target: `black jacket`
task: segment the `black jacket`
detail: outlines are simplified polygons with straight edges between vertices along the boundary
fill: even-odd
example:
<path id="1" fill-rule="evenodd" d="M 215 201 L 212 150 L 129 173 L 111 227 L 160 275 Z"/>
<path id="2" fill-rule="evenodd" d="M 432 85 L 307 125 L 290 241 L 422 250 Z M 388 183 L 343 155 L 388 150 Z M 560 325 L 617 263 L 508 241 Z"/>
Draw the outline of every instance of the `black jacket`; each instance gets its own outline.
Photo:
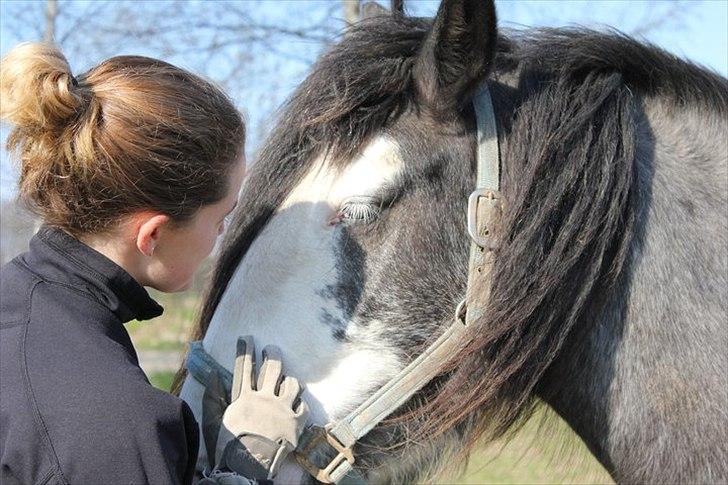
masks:
<path id="1" fill-rule="evenodd" d="M 132 277 L 116 264 L 63 231 L 44 227 L 30 241 L 30 250 L 1 268 L 0 274 L 0 482 L 4 485 L 54 483 L 88 484 L 191 483 L 198 449 L 198 427 L 188 405 L 178 398 L 153 387 L 139 366 L 137 356 L 123 324 L 135 318 L 141 320 L 159 316 L 163 310 Z"/>

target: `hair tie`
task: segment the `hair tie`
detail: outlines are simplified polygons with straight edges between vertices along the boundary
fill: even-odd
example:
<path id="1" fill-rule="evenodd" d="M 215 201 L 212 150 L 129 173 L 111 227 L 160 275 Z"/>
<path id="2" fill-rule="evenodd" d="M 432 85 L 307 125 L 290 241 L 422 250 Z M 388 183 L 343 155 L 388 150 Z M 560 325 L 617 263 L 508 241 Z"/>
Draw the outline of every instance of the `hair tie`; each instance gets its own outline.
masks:
<path id="1" fill-rule="evenodd" d="M 79 84 L 77 79 L 72 75 L 69 77 L 71 78 L 71 82 L 74 87 L 78 87 Z"/>

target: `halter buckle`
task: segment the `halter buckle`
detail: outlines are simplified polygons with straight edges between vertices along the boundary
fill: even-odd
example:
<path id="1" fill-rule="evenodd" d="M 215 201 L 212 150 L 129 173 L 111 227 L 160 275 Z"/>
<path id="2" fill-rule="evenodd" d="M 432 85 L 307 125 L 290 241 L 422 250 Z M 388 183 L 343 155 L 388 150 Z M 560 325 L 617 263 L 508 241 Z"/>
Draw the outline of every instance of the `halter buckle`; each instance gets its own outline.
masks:
<path id="1" fill-rule="evenodd" d="M 329 432 L 328 426 L 324 428 L 317 426 L 312 428 L 313 435 L 301 450 L 295 450 L 295 456 L 297 461 L 310 475 L 320 482 L 325 483 L 337 483 L 352 468 L 355 461 L 352 448 L 345 446 Z M 338 453 L 329 463 L 325 468 L 319 468 L 310 461 L 309 457 L 312 452 L 324 441 Z M 341 465 L 344 469 L 338 470 Z"/>
<path id="2" fill-rule="evenodd" d="M 497 248 L 497 244 L 494 238 L 494 228 L 488 227 L 488 222 L 494 219 L 491 215 L 494 209 L 499 209 L 500 199 L 500 192 L 490 189 L 480 188 L 473 191 L 468 198 L 467 225 L 468 233 L 472 241 L 478 246 L 489 251 L 493 251 Z M 485 203 L 490 206 L 479 212 L 479 204 L 481 199 L 485 199 Z M 479 231 L 479 221 L 483 227 L 483 231 Z M 479 215 L 485 215 L 484 220 L 479 220 Z"/>

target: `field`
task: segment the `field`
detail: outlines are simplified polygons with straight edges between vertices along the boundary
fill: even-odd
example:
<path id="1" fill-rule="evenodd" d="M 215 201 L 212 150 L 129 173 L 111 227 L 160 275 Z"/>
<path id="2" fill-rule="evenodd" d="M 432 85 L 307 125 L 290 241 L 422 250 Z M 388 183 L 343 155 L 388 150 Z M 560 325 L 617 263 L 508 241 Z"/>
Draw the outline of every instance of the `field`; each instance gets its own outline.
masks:
<path id="1" fill-rule="evenodd" d="M 450 484 L 516 483 L 523 484 L 550 483 L 590 484 L 597 483 L 613 483 L 610 477 L 586 449 L 582 442 L 558 416 L 544 407 L 507 441 L 503 440 L 481 448 L 472 455 L 464 470 L 447 470 L 436 479 L 435 483 Z M 149 351 L 169 354 L 173 363 L 178 362 L 189 334 L 189 329 L 197 311 L 198 297 L 191 294 L 167 295 L 153 294 L 165 308 L 165 314 L 153 321 L 139 322 L 130 322 L 127 327 L 140 354 Z M 171 369 L 150 373 L 151 384 L 168 391 L 176 368 L 175 363 Z"/>
<path id="2" fill-rule="evenodd" d="M 166 294 L 150 291 L 151 296 L 159 302 L 165 309 L 163 315 L 152 320 L 139 322 L 135 321 L 129 322 L 126 326 L 137 350 L 150 350 L 183 352 L 185 345 L 189 338 L 189 333 L 198 311 L 199 297 L 185 293 L 179 294 Z"/>

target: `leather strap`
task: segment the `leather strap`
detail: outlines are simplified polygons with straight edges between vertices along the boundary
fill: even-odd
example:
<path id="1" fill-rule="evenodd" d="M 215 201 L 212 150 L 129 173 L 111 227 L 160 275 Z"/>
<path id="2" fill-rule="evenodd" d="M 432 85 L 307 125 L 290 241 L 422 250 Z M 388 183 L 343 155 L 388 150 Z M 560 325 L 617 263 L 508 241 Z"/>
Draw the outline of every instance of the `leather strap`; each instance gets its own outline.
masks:
<path id="1" fill-rule="evenodd" d="M 500 192 L 500 160 L 497 128 L 492 101 L 487 85 L 485 82 L 477 93 L 473 101 L 477 126 L 477 161 L 476 188 L 469 197 L 468 212 L 468 228 L 471 239 L 468 278 L 466 294 L 466 324 L 470 325 L 482 316 L 490 296 L 490 281 L 492 266 L 498 243 L 496 239 L 502 215 L 502 208 Z"/>
<path id="2" fill-rule="evenodd" d="M 352 412 L 342 419 L 326 426 L 325 431 L 339 442 L 345 450 L 352 450 L 357 441 L 364 436 L 373 428 L 402 405 L 415 393 L 437 376 L 440 364 L 449 359 L 462 345 L 466 327 L 464 320 L 456 319 L 448 329 L 419 356 Z M 328 472 L 330 483 L 338 483 L 353 471 L 353 456 L 351 460 L 339 460 L 338 465 Z M 341 456 L 342 451 L 337 450 Z"/>
<path id="3" fill-rule="evenodd" d="M 228 401 L 230 400 L 233 376 L 231 372 L 220 364 L 203 349 L 202 341 L 194 341 L 190 343 L 185 365 L 190 375 L 191 375 L 206 388 L 210 386 L 210 379 L 213 374 L 217 374 L 225 391 Z"/>
<path id="4" fill-rule="evenodd" d="M 477 175 L 476 188 L 483 189 L 488 189 L 498 192 L 500 187 L 500 162 L 497 126 L 491 96 L 486 82 L 484 82 L 476 93 L 473 102 L 477 126 L 477 141 L 478 145 L 477 154 Z"/>

